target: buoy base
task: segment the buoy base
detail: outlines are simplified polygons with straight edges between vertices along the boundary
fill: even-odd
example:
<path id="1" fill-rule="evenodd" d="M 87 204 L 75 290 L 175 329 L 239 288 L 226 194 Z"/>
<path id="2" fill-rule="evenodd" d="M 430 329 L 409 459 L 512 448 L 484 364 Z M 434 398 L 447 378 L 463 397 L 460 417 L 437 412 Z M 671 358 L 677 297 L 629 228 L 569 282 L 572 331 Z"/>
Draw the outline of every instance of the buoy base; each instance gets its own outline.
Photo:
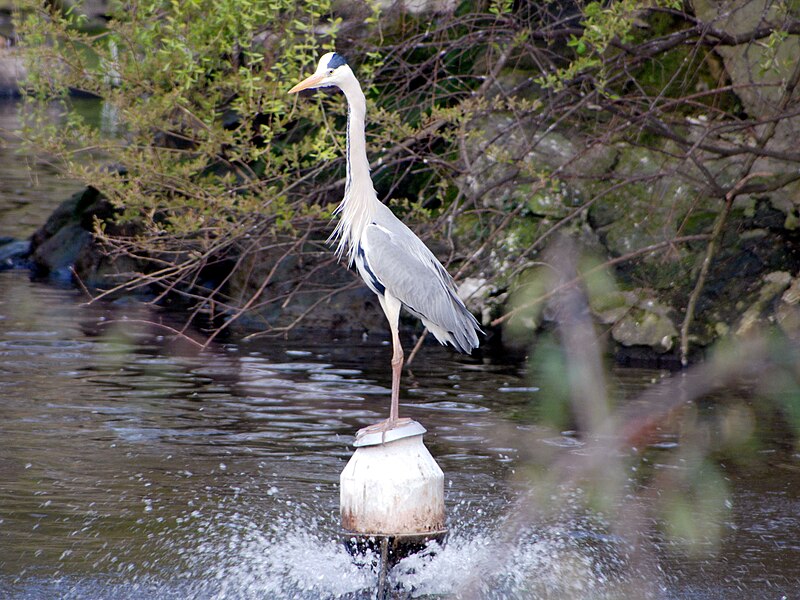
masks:
<path id="1" fill-rule="evenodd" d="M 389 573 L 394 566 L 403 559 L 426 549 L 432 541 L 443 546 L 447 533 L 447 529 L 416 534 L 399 534 L 395 535 L 381 534 L 360 534 L 347 531 L 340 531 L 340 536 L 348 553 L 355 558 L 366 556 L 368 552 L 372 553 L 372 567 L 377 570 L 378 576 L 375 592 L 375 600 L 386 600 L 392 596 L 392 584 L 389 579 Z"/>
<path id="2" fill-rule="evenodd" d="M 380 558 L 381 566 L 385 565 L 389 570 L 400 561 L 405 558 L 426 549 L 432 541 L 443 547 L 448 532 L 447 528 L 442 530 L 418 533 L 390 534 L 365 534 L 341 531 L 339 536 L 349 554 L 354 557 L 362 556 L 370 552 Z"/>
<path id="3" fill-rule="evenodd" d="M 389 598 L 393 594 L 389 573 L 400 560 L 424 550 L 433 553 L 429 545 L 433 541 L 443 544 L 446 535 L 443 473 L 423 443 L 424 426 L 410 420 L 388 430 L 369 431 L 359 436 L 355 444 L 356 449 L 340 476 L 340 492 L 341 538 L 348 552 L 359 562 L 369 564 L 378 574 L 375 599 L 382 600 Z"/>

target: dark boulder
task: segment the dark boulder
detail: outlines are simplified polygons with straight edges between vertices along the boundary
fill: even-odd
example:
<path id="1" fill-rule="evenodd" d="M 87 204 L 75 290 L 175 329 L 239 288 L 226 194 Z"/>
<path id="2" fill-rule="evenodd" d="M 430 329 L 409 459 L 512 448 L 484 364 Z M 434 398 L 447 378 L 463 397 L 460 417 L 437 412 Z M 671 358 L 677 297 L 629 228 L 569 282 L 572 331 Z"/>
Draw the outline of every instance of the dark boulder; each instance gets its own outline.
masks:
<path id="1" fill-rule="evenodd" d="M 97 242 L 93 233 L 96 222 L 109 222 L 113 216 L 115 211 L 111 204 L 94 187 L 87 187 L 61 203 L 42 226 L 33 235 L 30 241 L 30 260 L 31 266 L 37 275 L 65 281 L 78 277 L 87 287 L 98 287 L 108 275 L 110 270 L 117 272 L 119 265 L 112 266 Z"/>

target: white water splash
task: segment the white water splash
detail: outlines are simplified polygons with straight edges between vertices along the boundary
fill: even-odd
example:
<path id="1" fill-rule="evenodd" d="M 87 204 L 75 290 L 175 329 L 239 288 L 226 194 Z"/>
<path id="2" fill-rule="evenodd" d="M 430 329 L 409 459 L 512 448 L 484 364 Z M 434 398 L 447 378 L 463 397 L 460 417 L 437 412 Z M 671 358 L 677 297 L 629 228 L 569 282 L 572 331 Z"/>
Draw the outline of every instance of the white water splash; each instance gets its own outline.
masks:
<path id="1" fill-rule="evenodd" d="M 294 504 L 268 521 L 265 515 L 227 511 L 219 504 L 216 512 L 186 520 L 181 535 L 167 535 L 152 546 L 154 560 L 147 574 L 117 558 L 99 562 L 95 576 L 47 581 L 30 580 L 15 589 L 10 598 L 53 597 L 84 600 L 132 597 L 159 600 L 287 599 L 312 600 L 374 598 L 378 577 L 376 556 L 351 558 L 336 534 L 337 516 L 321 517 L 306 505 Z M 554 525 L 510 527 L 503 519 L 474 520 L 459 514 L 467 505 L 458 504 L 451 512 L 451 533 L 444 547 L 433 544 L 420 553 L 400 561 L 388 575 L 393 599 L 426 598 L 538 600 L 561 599 L 601 600 L 623 598 L 661 598 L 658 569 L 645 573 L 630 567 L 623 542 L 603 533 L 599 524 L 576 523 L 573 518 Z"/>
<path id="2" fill-rule="evenodd" d="M 640 579 L 624 573 L 623 561 L 615 544 L 609 542 L 605 548 L 585 546 L 577 537 L 557 529 L 551 529 L 543 532 L 522 532 L 513 543 L 503 543 L 495 537 L 496 533 L 486 532 L 452 536 L 444 548 L 433 547 L 428 551 L 409 557 L 398 564 L 392 574 L 395 581 L 410 597 L 441 596 L 450 598 L 519 599 L 577 598 L 592 599 L 633 597 L 640 598 L 652 597 L 653 591 L 645 591 Z M 631 595 L 632 587 L 636 588 L 636 595 Z"/>
<path id="3" fill-rule="evenodd" d="M 501 541 L 502 523 L 495 523 L 490 529 L 485 522 L 482 527 L 457 525 L 444 546 L 433 544 L 424 551 L 401 561 L 390 571 L 389 580 L 394 592 L 393 598 L 406 598 L 557 599 L 657 598 L 658 581 L 644 583 L 645 575 L 628 572 L 623 549 L 619 541 L 588 530 L 553 527 L 538 531 L 518 531 L 514 540 Z M 218 600 L 226 598 L 372 598 L 377 581 L 376 556 L 367 556 L 356 560 L 349 556 L 335 534 L 321 532 L 319 523 L 301 524 L 295 516 L 275 522 L 266 532 L 247 520 L 226 523 L 226 532 L 210 540 L 194 551 L 193 596 Z"/>
<path id="4" fill-rule="evenodd" d="M 232 539 L 218 563 L 205 574 L 196 591 L 215 600 L 227 598 L 255 599 L 296 597 L 301 598 L 333 598 L 345 596 L 371 587 L 375 579 L 374 574 L 356 566 L 341 544 L 334 540 L 322 538 L 319 534 L 301 530 L 285 531 L 278 537 L 262 534 L 254 527 L 253 532 L 244 539 Z"/>

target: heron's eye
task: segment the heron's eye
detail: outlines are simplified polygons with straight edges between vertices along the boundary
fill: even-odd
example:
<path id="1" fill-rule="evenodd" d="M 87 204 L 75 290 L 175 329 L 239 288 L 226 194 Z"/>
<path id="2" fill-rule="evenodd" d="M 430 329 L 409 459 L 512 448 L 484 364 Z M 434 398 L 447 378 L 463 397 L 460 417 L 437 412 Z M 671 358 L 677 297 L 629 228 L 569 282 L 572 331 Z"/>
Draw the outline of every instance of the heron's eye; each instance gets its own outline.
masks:
<path id="1" fill-rule="evenodd" d="M 333 75 L 334 71 L 334 69 L 329 69 L 328 72 L 328 76 L 329 76 Z"/>

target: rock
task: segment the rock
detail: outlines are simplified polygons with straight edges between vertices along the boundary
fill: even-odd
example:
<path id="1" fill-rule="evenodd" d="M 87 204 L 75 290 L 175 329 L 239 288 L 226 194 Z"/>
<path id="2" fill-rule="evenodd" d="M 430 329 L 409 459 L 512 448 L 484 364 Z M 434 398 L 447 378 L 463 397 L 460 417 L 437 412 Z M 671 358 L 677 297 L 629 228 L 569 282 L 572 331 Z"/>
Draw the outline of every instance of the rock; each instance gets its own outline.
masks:
<path id="1" fill-rule="evenodd" d="M 19 52 L 15 49 L 4 46 L 2 36 L 0 36 L 0 96 L 14 96 L 19 93 L 19 89 L 26 77 L 26 72 L 23 60 Z"/>
<path id="2" fill-rule="evenodd" d="M 778 325 L 783 332 L 791 339 L 795 341 L 800 341 L 800 277 L 792 279 L 791 283 L 781 296 L 781 300 L 775 312 L 775 318 Z"/>
<path id="3" fill-rule="evenodd" d="M 32 260 L 39 270 L 53 278 L 61 280 L 70 280 L 72 276 L 72 269 L 82 249 L 92 241 L 92 234 L 81 227 L 79 223 L 69 223 L 60 228 L 52 235 L 38 245 L 32 255 Z"/>
<path id="4" fill-rule="evenodd" d="M 388 324 L 375 294 L 362 284 L 355 273 L 335 261 L 332 253 L 315 243 L 289 251 L 291 239 L 277 241 L 246 257 L 241 265 L 230 277 L 228 294 L 240 305 L 244 305 L 263 286 L 258 302 L 258 308 L 238 321 L 247 327 L 286 327 L 305 315 L 311 315 L 297 325 L 304 328 L 383 335 L 388 333 Z M 314 238 L 323 240 L 327 232 L 320 231 Z"/>
<path id="5" fill-rule="evenodd" d="M 793 278 L 790 285 L 783 294 L 781 298 L 782 302 L 786 304 L 791 306 L 796 305 L 800 302 L 800 278 Z"/>
<path id="6" fill-rule="evenodd" d="M 489 298 L 496 290 L 488 282 L 486 278 L 480 277 L 471 277 L 463 280 L 458 286 L 458 294 L 470 311 L 476 314 L 481 314 L 483 323 L 488 322 L 491 318 Z"/>
<path id="7" fill-rule="evenodd" d="M 594 315 L 602 324 L 613 324 L 621 320 L 631 309 L 636 303 L 637 298 L 635 293 L 631 292 L 623 292 L 615 290 L 602 294 L 590 294 L 589 297 L 590 306 Z"/>
<path id="8" fill-rule="evenodd" d="M 723 57 L 725 68 L 749 115 L 762 117 L 771 113 L 781 96 L 784 83 L 790 74 L 800 53 L 800 35 L 788 35 L 777 41 L 776 47 L 770 48 L 768 42 L 756 43 L 749 39 L 739 45 L 718 45 L 714 50 Z M 786 16 L 780 14 L 782 8 L 769 0 L 729 0 L 722 2 L 711 0 L 691 0 L 695 13 L 701 20 L 713 24 L 715 28 L 731 35 L 743 35 L 769 23 L 780 23 Z M 800 124 L 800 118 L 794 117 L 793 130 Z"/>
<path id="9" fill-rule="evenodd" d="M 34 233 L 31 239 L 31 252 L 30 259 L 33 267 L 39 274 L 61 280 L 71 280 L 75 273 L 87 287 L 97 287 L 101 285 L 107 272 L 117 272 L 125 263 L 121 261 L 112 265 L 94 242 L 93 227 L 96 219 L 106 222 L 110 220 L 114 213 L 112 206 L 95 188 L 87 187 L 66 200 L 52 213 L 43 226 Z"/>
<path id="10" fill-rule="evenodd" d="M 800 35 L 787 35 L 778 39 L 750 40 L 738 45 L 720 45 L 715 47 L 715 52 L 722 56 L 726 72 L 736 93 L 748 114 L 755 119 L 767 119 L 775 114 L 787 80 L 795 67 L 800 51 Z M 733 35 L 742 35 L 768 23 L 780 23 L 787 18 L 781 5 L 767 0 L 733 0 L 722 2 L 711 0 L 692 0 L 696 15 L 704 21 L 713 23 L 714 27 Z M 800 182 L 795 182 L 769 194 L 774 207 L 786 214 L 786 229 L 796 229 L 800 220 Z M 794 149 L 800 134 L 800 115 L 778 120 L 776 131 L 765 148 L 776 151 Z M 760 157 L 753 165 L 751 173 L 765 173 L 772 178 L 796 172 L 797 163 L 769 157 Z M 800 101 L 800 90 L 795 90 L 790 107 Z"/>
<path id="11" fill-rule="evenodd" d="M 792 277 L 790 273 L 781 271 L 769 273 L 763 278 L 763 285 L 759 291 L 758 296 L 749 306 L 744 312 L 735 331 L 736 336 L 742 336 L 746 335 L 754 329 L 756 325 L 762 324 L 765 319 L 765 313 L 770 303 L 790 287 L 792 281 Z"/>
<path id="12" fill-rule="evenodd" d="M 581 204 L 588 190 L 582 183 L 587 177 L 603 175 L 616 163 L 618 151 L 613 146 L 590 145 L 582 136 L 572 131 L 569 135 L 554 130 L 542 136 L 533 135 L 512 115 L 502 112 L 491 112 L 486 116 L 471 123 L 466 145 L 471 164 L 470 172 L 456 181 L 465 194 L 487 206 L 501 208 L 507 204 L 527 203 L 531 214 L 561 219 Z M 552 178 L 553 185 L 543 188 L 538 187 L 541 176 L 558 172 L 558 179 Z"/>
<path id="13" fill-rule="evenodd" d="M 701 192 L 678 178 L 661 177 L 660 173 L 669 172 L 674 166 L 666 154 L 638 147 L 623 145 L 619 147 L 619 157 L 613 173 L 620 180 L 631 179 L 631 183 L 598 198 L 589 210 L 589 219 L 592 226 L 598 230 L 608 250 L 615 256 L 620 256 L 675 237 L 686 216 L 693 208 Z M 678 260 L 680 255 L 671 255 L 672 260 Z M 653 179 L 642 179 L 648 175 L 652 175 Z"/>
<path id="14" fill-rule="evenodd" d="M 18 268 L 24 265 L 30 252 L 30 241 L 26 240 L 16 240 L 12 238 L 2 238 L 0 241 L 0 270 Z"/>
<path id="15" fill-rule="evenodd" d="M 651 348 L 657 352 L 667 352 L 673 348 L 677 332 L 673 323 L 668 317 L 633 308 L 628 314 L 615 324 L 611 331 L 614 340 L 625 346 L 645 346 Z"/>
<path id="16" fill-rule="evenodd" d="M 401 10 L 416 15 L 424 14 L 429 15 L 451 13 L 459 4 L 454 0 L 379 0 L 378 4 L 383 11 Z"/>
<path id="17" fill-rule="evenodd" d="M 629 309 L 616 321 L 611 330 L 613 339 L 624 346 L 646 346 L 658 353 L 668 352 L 673 348 L 678 332 L 670 316 L 670 308 L 662 304 L 644 290 L 624 294 L 625 302 L 629 305 Z"/>

